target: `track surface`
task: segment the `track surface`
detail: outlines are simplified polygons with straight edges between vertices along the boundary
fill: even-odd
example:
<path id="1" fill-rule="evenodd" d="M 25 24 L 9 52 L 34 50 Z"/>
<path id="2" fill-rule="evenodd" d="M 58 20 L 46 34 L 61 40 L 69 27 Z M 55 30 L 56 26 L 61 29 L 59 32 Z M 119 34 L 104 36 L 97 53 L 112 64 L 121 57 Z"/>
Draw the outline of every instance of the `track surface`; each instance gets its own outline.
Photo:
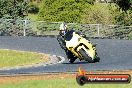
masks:
<path id="1" fill-rule="evenodd" d="M 1 69 L 0 74 L 11 74 L 34 73 L 53 72 L 60 72 L 73 71 L 77 71 L 78 66 L 82 65 L 84 69 L 88 71 L 101 70 L 123 70 L 132 69 L 132 40 L 121 40 L 103 39 L 94 39 L 90 41 L 94 42 L 92 43 L 96 43 L 98 44 L 96 48 L 97 48 L 98 55 L 99 55 L 101 59 L 100 62 L 96 63 L 88 63 L 84 61 L 83 62 L 78 60 L 76 60 L 74 64 L 70 64 L 67 60 L 62 63 L 54 65 L 52 65 L 44 67 L 42 66 L 38 67 L 34 67 L 22 69 L 15 69 L 2 71 Z M 65 57 L 66 59 L 65 53 L 60 47 L 56 39 L 57 38 L 35 37 L 0 37 L 0 48 L 3 49 L 12 49 L 19 50 L 32 51 L 44 53 L 55 55 L 59 55 Z"/>

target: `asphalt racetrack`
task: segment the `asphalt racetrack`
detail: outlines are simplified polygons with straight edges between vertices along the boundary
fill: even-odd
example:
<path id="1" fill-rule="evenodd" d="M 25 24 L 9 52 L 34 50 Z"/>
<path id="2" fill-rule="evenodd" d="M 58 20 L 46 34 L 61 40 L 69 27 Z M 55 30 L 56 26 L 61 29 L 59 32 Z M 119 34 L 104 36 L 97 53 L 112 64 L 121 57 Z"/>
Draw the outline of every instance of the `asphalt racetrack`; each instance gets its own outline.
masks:
<path id="1" fill-rule="evenodd" d="M 100 62 L 94 63 L 88 63 L 84 61 L 81 61 L 77 60 L 72 64 L 70 64 L 67 60 L 65 53 L 60 47 L 58 43 L 56 38 L 44 37 L 6 37 L 2 36 L 4 37 L 0 37 L 0 49 L 9 49 L 27 51 L 31 51 L 45 53 L 53 55 L 57 55 L 65 57 L 66 59 L 63 63 L 55 64 L 56 65 L 43 66 L 26 68 L 20 69 L 4 70 L 0 70 L 0 74 L 14 74 L 31 73 L 35 73 L 54 72 L 66 72 L 77 71 L 77 68 L 81 65 L 83 68 L 84 69 L 88 71 L 103 70 L 128 70 L 132 69 L 132 40 L 128 40 L 108 39 L 92 39 L 90 40 L 94 43 L 97 43 L 97 46 L 96 46 L 98 54 L 101 59 Z"/>

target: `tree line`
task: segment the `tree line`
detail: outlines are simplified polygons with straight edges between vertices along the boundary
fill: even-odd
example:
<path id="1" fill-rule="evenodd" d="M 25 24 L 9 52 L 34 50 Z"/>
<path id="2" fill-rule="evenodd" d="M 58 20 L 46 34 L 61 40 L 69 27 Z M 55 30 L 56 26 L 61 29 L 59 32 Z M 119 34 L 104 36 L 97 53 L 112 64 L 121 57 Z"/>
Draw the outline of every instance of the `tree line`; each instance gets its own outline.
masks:
<path id="1" fill-rule="evenodd" d="M 60 21 L 64 21 L 72 23 L 72 22 L 79 23 L 92 23 L 117 24 L 131 25 L 132 23 L 132 4 L 131 0 L 113 0 L 114 3 L 110 4 L 107 5 L 107 6 L 100 4 L 102 5 L 95 3 L 95 0 L 0 0 L 0 18 L 7 18 L 12 19 L 23 18 L 27 16 L 30 13 L 38 14 L 38 20 L 51 21 L 56 21 L 56 22 Z M 35 2 L 40 3 L 38 7 L 36 4 L 34 4 L 32 3 Z"/>

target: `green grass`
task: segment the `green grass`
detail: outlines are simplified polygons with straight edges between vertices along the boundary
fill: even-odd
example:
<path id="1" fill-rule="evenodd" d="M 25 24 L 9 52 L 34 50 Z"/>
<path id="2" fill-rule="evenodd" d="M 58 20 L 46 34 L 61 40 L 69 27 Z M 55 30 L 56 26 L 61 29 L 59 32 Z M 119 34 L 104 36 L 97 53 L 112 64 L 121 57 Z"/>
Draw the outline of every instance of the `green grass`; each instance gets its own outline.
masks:
<path id="1" fill-rule="evenodd" d="M 33 80 L 23 81 L 19 82 L 11 83 L 0 84 L 0 88 L 131 88 L 132 84 L 132 83 L 128 84 L 85 84 L 84 86 L 80 86 L 77 84 L 75 79 L 71 78 L 69 79 L 56 79 L 52 80 L 54 79 L 46 80 Z"/>
<path id="2" fill-rule="evenodd" d="M 11 50 L 0 50 L 0 67 L 7 67 L 11 66 L 24 65 L 35 63 L 43 62 L 48 60 L 48 55 L 41 54 L 30 52 L 19 51 Z"/>
<path id="3" fill-rule="evenodd" d="M 33 21 L 37 21 L 38 17 L 38 14 L 28 14 L 27 18 L 28 18 Z"/>

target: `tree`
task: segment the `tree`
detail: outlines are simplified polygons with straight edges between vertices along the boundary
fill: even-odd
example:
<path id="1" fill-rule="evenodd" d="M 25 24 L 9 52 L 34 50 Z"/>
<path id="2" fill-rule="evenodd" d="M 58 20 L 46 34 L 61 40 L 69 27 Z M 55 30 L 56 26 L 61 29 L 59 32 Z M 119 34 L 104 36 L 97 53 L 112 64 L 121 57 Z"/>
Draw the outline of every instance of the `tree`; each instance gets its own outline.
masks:
<path id="1" fill-rule="evenodd" d="M 121 8 L 119 15 L 118 13 L 115 17 L 116 24 L 125 25 L 126 25 L 130 26 L 132 23 L 132 0 L 114 0 L 114 1 L 118 6 L 120 10 Z"/>
<path id="2" fill-rule="evenodd" d="M 99 3 L 95 3 L 94 5 L 90 6 L 91 7 L 86 10 L 86 14 L 83 16 L 82 23 L 91 24 L 106 24 L 104 25 L 108 24 L 106 25 L 111 24 L 114 22 L 114 16 L 113 18 L 114 14 L 113 16 L 111 9 L 112 10 L 116 9 L 114 7 L 110 7 L 105 4 Z"/>
<path id="3" fill-rule="evenodd" d="M 126 11 L 131 8 L 131 4 L 132 4 L 131 0 L 114 0 L 114 1 L 120 8 L 121 9 L 124 11 Z"/>
<path id="4" fill-rule="evenodd" d="M 93 0 L 43 0 L 40 10 L 38 16 L 39 14 L 39 18 L 40 20 L 51 21 L 59 21 L 74 22 L 80 22 L 82 14 L 85 14 L 85 9 L 89 7 L 89 5 L 93 4 L 94 3 Z"/>
<path id="5" fill-rule="evenodd" d="M 0 18 L 2 18 L 2 17 L 14 19 L 15 18 L 22 17 L 22 19 L 25 15 L 27 8 L 27 3 L 25 2 L 22 1 L 24 0 L 17 0 L 19 1 L 15 0 L 0 0 L 0 10 L 1 8 L 0 13 Z"/>

